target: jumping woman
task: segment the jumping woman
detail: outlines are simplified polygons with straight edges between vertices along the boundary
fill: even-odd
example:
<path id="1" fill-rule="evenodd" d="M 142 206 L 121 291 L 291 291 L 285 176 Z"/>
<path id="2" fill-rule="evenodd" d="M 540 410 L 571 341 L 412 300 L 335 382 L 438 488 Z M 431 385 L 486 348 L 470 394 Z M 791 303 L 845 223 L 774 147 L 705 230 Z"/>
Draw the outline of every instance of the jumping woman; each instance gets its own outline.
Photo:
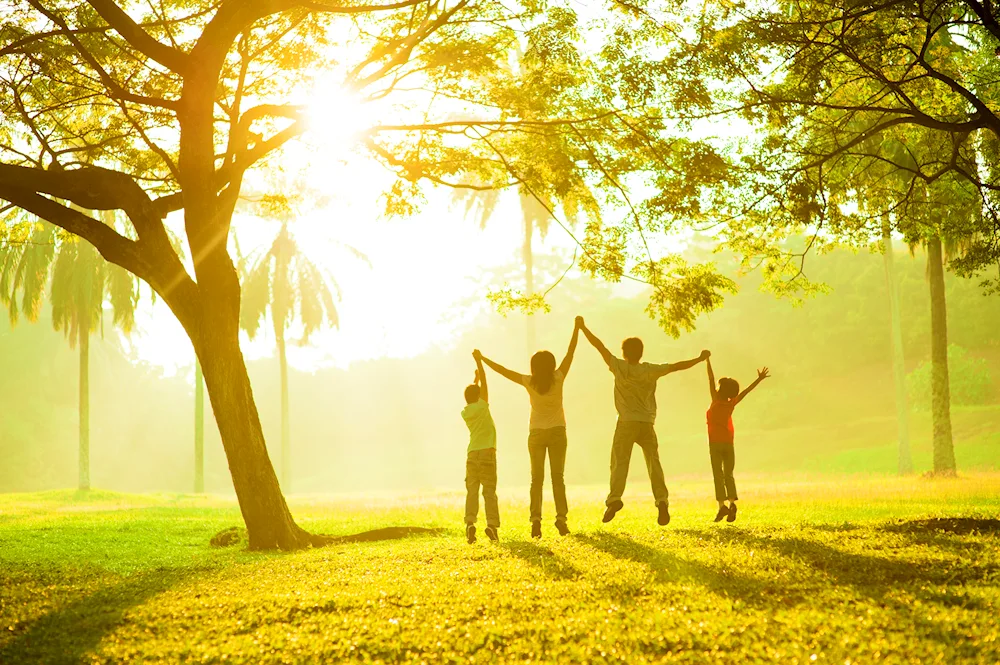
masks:
<path id="1" fill-rule="evenodd" d="M 548 351 L 538 351 L 530 359 L 531 375 L 525 375 L 512 371 L 479 354 L 483 363 L 504 377 L 527 388 L 531 407 L 528 446 L 531 468 L 530 505 L 531 534 L 533 538 L 541 538 L 542 492 L 546 455 L 548 453 L 556 512 L 555 526 L 562 536 L 568 535 L 567 516 L 568 512 L 564 476 L 567 445 L 566 424 L 563 406 L 563 383 L 572 363 L 580 329 L 578 317 L 567 352 L 561 364 L 557 367 L 554 355 Z"/>

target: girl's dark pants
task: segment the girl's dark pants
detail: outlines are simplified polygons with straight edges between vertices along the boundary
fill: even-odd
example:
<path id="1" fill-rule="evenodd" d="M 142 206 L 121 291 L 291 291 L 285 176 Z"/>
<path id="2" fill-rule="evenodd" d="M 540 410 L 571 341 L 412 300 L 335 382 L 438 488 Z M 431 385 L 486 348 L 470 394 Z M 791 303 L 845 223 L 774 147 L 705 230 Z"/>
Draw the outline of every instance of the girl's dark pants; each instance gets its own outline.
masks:
<path id="1" fill-rule="evenodd" d="M 727 443 L 710 443 L 710 456 L 714 480 L 716 499 L 721 501 L 738 499 L 736 487 L 733 475 L 733 470 L 735 463 L 735 449 L 733 444 Z"/>

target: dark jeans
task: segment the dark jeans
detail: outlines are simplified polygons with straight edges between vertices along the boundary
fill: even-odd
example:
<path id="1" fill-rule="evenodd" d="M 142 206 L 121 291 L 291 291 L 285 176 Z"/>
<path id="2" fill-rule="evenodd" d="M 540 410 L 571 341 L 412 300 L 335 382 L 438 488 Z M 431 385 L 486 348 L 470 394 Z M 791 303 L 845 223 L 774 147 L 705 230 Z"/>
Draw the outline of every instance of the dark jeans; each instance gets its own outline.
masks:
<path id="1" fill-rule="evenodd" d="M 721 443 L 709 443 L 710 455 L 715 487 L 716 499 L 721 501 L 738 499 L 736 487 L 733 475 L 733 470 L 735 463 L 735 450 L 733 444 Z"/>
<path id="2" fill-rule="evenodd" d="M 465 521 L 467 525 L 475 524 L 479 509 L 479 489 L 481 484 L 485 507 L 487 526 L 499 529 L 500 523 L 496 490 L 497 482 L 496 453 L 495 447 L 481 450 L 470 451 L 467 458 L 466 473 L 466 485 L 467 491 L 465 517 Z"/>
<path id="3" fill-rule="evenodd" d="M 542 490 L 545 467 L 546 452 L 549 458 L 553 494 L 556 510 L 556 523 L 566 523 L 568 512 L 564 476 L 567 442 L 566 427 L 555 427 L 544 429 L 533 429 L 529 431 L 528 446 L 531 468 L 530 503 L 530 518 L 532 523 L 541 521 L 542 505 Z"/>
<path id="4" fill-rule="evenodd" d="M 611 473 L 610 491 L 605 504 L 609 506 L 621 500 L 626 484 L 633 445 L 638 444 L 643 451 L 654 498 L 657 505 L 668 502 L 668 493 L 658 452 L 658 442 L 653 424 L 645 422 L 619 420 L 616 427 L 611 453 L 610 469 Z"/>

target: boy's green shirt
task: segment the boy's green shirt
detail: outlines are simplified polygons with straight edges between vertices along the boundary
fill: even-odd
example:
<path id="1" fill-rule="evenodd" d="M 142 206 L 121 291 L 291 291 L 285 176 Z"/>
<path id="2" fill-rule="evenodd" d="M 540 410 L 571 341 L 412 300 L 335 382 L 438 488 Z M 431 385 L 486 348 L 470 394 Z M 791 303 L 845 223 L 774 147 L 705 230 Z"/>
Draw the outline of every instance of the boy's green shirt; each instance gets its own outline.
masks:
<path id="1" fill-rule="evenodd" d="M 490 412 L 488 403 L 480 399 L 474 403 L 466 405 L 462 412 L 462 416 L 470 430 L 470 442 L 468 448 L 468 452 L 496 447 L 496 429 Z"/>

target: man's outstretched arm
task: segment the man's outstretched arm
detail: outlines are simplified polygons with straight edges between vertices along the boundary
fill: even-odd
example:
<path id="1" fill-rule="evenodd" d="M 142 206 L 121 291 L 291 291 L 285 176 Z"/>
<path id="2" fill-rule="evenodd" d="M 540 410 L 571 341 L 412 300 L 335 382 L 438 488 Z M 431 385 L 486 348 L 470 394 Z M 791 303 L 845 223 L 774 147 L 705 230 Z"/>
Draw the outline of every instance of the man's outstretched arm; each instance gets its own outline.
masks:
<path id="1" fill-rule="evenodd" d="M 582 317 L 577 316 L 577 324 L 580 329 L 588 340 L 600 354 L 606 364 L 610 367 L 614 357 L 606 347 L 586 326 Z"/>
<path id="2" fill-rule="evenodd" d="M 558 369 L 564 377 L 567 375 L 573 360 L 578 341 L 579 327 L 579 321 L 577 321 L 574 328 L 568 348 L 567 352 L 563 360 Z"/>
<path id="3" fill-rule="evenodd" d="M 672 363 L 660 365 L 659 377 L 671 373 L 689 369 L 704 361 L 708 360 L 711 354 L 708 350 L 703 350 L 700 355 L 696 358 L 676 363 Z"/>

